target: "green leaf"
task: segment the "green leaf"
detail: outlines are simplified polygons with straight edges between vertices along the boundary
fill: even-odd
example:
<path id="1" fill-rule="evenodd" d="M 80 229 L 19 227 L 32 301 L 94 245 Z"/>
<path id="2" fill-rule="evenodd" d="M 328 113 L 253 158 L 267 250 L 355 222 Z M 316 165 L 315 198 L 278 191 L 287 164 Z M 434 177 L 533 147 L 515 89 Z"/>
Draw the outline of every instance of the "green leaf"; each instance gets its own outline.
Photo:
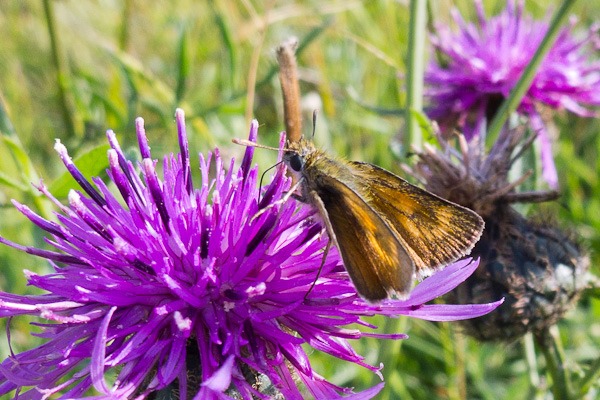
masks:
<path id="1" fill-rule="evenodd" d="M 14 137 L 3 136 L 2 139 L 3 143 L 7 146 L 15 160 L 15 163 L 20 166 L 21 174 L 23 182 L 28 184 L 32 182 L 36 184 L 39 180 L 39 177 L 31 160 L 28 155 L 22 147 L 20 142 L 16 136 Z"/>
<path id="2" fill-rule="evenodd" d="M 189 75 L 190 69 L 190 58 L 188 46 L 187 31 L 184 26 L 181 30 L 179 41 L 178 68 L 177 85 L 175 95 L 175 103 L 179 104 L 183 96 L 184 98 L 187 79 Z"/>
<path id="3" fill-rule="evenodd" d="M 125 52 L 121 51 L 105 46 L 105 50 L 120 66 L 131 88 L 139 90 L 141 85 L 146 85 L 146 87 L 151 88 L 156 99 L 160 100 L 161 104 L 172 104 L 175 98 L 175 94 L 171 88 L 171 85 L 163 81 L 156 76 L 137 59 Z"/>
<path id="4" fill-rule="evenodd" d="M 105 171 L 109 165 L 107 155 L 110 146 L 106 144 L 94 148 L 82 154 L 74 159 L 73 161 L 83 175 L 89 178 L 97 176 L 105 175 Z M 55 179 L 49 187 L 50 192 L 59 199 L 66 198 L 70 190 L 70 189 L 80 187 L 68 171 L 65 171 L 62 175 Z"/>
<path id="5" fill-rule="evenodd" d="M 14 188 L 22 192 L 26 192 L 30 189 L 26 186 L 20 182 L 10 177 L 6 174 L 2 172 L 0 172 L 0 185 L 9 187 Z"/>
<path id="6" fill-rule="evenodd" d="M 16 134 L 14 127 L 10 118 L 8 114 L 4 103 L 2 97 L 0 97 L 0 134 L 13 137 L 17 135 Z"/>
<path id="7" fill-rule="evenodd" d="M 432 144 L 437 142 L 436 138 L 438 129 L 434 126 L 431 120 L 427 117 L 425 113 L 414 109 L 410 109 L 411 116 L 417 123 L 421 131 L 420 136 L 425 142 Z"/>
<path id="8" fill-rule="evenodd" d="M 28 155 L 24 150 L 10 118 L 3 103 L 0 98 L 0 133 L 2 136 L 2 140 L 9 150 L 16 164 L 19 165 L 22 172 L 22 183 L 38 182 L 39 177 Z M 9 178 L 5 176 L 6 180 L 2 180 L 9 185 L 15 187 L 19 187 L 19 183 L 13 179 Z"/>
<path id="9" fill-rule="evenodd" d="M 235 78 L 236 76 L 236 64 L 237 66 L 236 48 L 231 30 L 226 16 L 219 11 L 217 6 L 211 2 L 212 8 L 215 15 L 215 22 L 219 30 L 224 46 L 227 50 L 229 60 L 228 61 L 228 87 L 233 90 L 236 86 Z"/>

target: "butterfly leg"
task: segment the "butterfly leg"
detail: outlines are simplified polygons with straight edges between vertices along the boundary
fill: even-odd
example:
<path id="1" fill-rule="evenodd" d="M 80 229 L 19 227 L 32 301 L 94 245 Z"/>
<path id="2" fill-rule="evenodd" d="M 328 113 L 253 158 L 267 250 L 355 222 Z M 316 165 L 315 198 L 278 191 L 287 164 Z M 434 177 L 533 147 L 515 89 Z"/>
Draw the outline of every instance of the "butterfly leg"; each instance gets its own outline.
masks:
<path id="1" fill-rule="evenodd" d="M 297 198 L 295 192 L 302 182 L 300 179 L 299 181 L 295 183 L 285 195 L 280 199 L 270 204 L 266 207 L 260 210 L 252 217 L 251 222 L 260 217 L 263 213 L 272 208 L 281 204 L 283 204 L 287 201 L 292 197 L 298 200 L 302 201 L 302 198 Z"/>
<path id="2" fill-rule="evenodd" d="M 330 221 L 328 215 L 327 211 L 323 202 L 315 191 L 310 191 L 309 194 L 310 197 L 309 202 L 314 205 L 317 209 L 325 226 L 327 234 L 329 239 L 323 253 L 321 263 L 316 276 L 312 284 L 307 292 L 304 297 L 305 301 L 310 293 L 314 287 L 316 283 L 319 278 L 323 268 L 328 254 L 332 245 L 335 244 L 337 247 L 337 240 Z"/>

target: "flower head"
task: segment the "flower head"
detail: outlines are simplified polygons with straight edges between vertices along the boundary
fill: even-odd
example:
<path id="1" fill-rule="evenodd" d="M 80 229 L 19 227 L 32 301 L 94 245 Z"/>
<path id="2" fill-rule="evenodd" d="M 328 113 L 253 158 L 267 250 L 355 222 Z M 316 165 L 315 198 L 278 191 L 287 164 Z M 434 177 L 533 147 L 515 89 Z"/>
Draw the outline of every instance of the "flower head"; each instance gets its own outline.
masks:
<path id="1" fill-rule="evenodd" d="M 336 251 L 332 251 L 318 272 L 327 238 L 312 209 L 292 201 L 279 201 L 290 185 L 283 166 L 277 170 L 268 186 L 257 188 L 257 168 L 251 166 L 254 148 L 248 147 L 238 168 L 233 160 L 226 167 L 218 152 L 200 157 L 200 185 L 194 186 L 183 112 L 177 109 L 176 116 L 181 153 L 163 158 L 163 179 L 158 177 L 141 118 L 135 122 L 142 160 L 138 165 L 141 175 L 125 157 L 112 130 L 107 133 L 110 145 L 108 174 L 115 191 L 98 178 L 87 181 L 72 162 L 64 146 L 58 142 L 55 147 L 66 166 L 83 190 L 69 193 L 69 206 L 62 206 L 42 185 L 38 188 L 61 208 L 56 222 L 43 219 L 26 206 L 15 202 L 16 208 L 51 236 L 47 240 L 58 252 L 25 247 L 0 237 L 0 242 L 51 261 L 54 273 L 42 276 L 27 271 L 29 283 L 47 292 L 33 297 L 0 292 L 0 317 L 9 317 L 26 314 L 46 321 L 38 324 L 44 344 L 19 354 L 11 354 L 0 366 L 0 396 L 17 390 L 23 398 L 43 398 L 60 395 L 64 398 L 82 398 L 96 392 L 104 398 L 143 398 L 151 393 L 174 387 L 182 398 L 269 398 L 268 387 L 285 399 L 300 399 L 305 390 L 317 398 L 336 398 L 353 393 L 350 389 L 336 386 L 314 372 L 302 344 L 377 372 L 380 368 L 368 365 L 349 345 L 347 340 L 368 336 L 396 339 L 405 338 L 403 334 L 382 335 L 368 331 L 376 328 L 360 318 L 377 314 L 392 316 L 405 315 L 431 320 L 455 320 L 483 315 L 498 306 L 500 302 L 478 305 L 424 305 L 430 300 L 452 289 L 472 273 L 478 262 L 462 260 L 420 283 L 406 300 L 387 300 L 377 305 L 368 304 L 357 295 Z M 382 383 L 357 394 L 357 398 L 371 398 L 382 388 Z M 252 122 L 250 140 L 256 140 L 258 123 Z M 349 327 L 350 323 L 361 325 L 367 332 Z"/>
<path id="2" fill-rule="evenodd" d="M 478 14 L 477 24 L 466 23 L 455 9 L 454 16 L 459 32 L 453 32 L 446 26 L 439 26 L 431 42 L 443 57 L 444 63 L 432 62 L 429 66 L 425 78 L 430 87 L 427 93 L 431 104 L 428 114 L 431 118 L 440 122 L 442 128 L 451 128 L 455 123 L 469 140 L 481 132 L 494 114 L 501 101 L 508 96 L 537 49 L 548 29 L 548 21 L 537 21 L 523 14 L 523 0 L 516 6 L 514 0 L 508 2 L 507 8 L 499 15 L 487 19 L 480 0 L 476 3 Z M 538 133 L 542 151 L 543 175 L 552 188 L 557 186 L 557 176 L 550 146 L 551 142 L 537 107 L 543 105 L 556 109 L 565 109 L 582 116 L 592 116 L 597 115 L 590 107 L 600 106 L 600 61 L 589 62 L 587 46 L 595 43 L 597 49 L 600 43 L 593 40 L 600 26 L 593 27 L 586 38 L 577 40 L 570 33 L 576 21 L 572 20 L 571 25 L 562 30 L 554 45 L 541 64 L 532 84 L 518 108 L 518 113 L 528 117 L 533 130 Z"/>
<path id="3" fill-rule="evenodd" d="M 427 145 L 417 153 L 419 160 L 412 171 L 425 185 L 429 191 L 473 210 L 484 219 L 486 228 L 470 255 L 480 259 L 477 271 L 444 298 L 449 302 L 472 303 L 485 302 L 502 296 L 506 302 L 494 312 L 477 319 L 464 320 L 460 323 L 465 333 L 483 341 L 513 341 L 530 332 L 537 336 L 541 335 L 554 325 L 574 306 L 581 295 L 595 281 L 590 269 L 589 254 L 553 222 L 553 218 L 548 213 L 542 218 L 522 216 L 513 203 L 529 204 L 558 199 L 557 191 L 516 191 L 514 177 L 509 173 L 512 164 L 521 162 L 527 148 L 532 145 L 531 137 L 524 128 L 503 129 L 488 154 L 482 153 L 480 143 L 474 141 L 467 143 L 463 136 L 458 136 L 462 153 L 448 151 L 452 144 L 438 133 L 439 148 Z"/>

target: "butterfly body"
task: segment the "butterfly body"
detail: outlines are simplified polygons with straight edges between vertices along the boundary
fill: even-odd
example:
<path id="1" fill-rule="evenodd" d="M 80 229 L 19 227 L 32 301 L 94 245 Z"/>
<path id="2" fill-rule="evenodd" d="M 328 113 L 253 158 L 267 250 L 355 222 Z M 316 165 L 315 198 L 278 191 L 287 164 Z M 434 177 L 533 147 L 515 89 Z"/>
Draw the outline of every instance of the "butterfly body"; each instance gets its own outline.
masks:
<path id="1" fill-rule="evenodd" d="M 406 297 L 411 290 L 415 277 L 421 278 L 468 253 L 479 238 L 483 230 L 483 220 L 473 211 L 450 202 L 411 184 L 392 173 L 372 164 L 340 160 L 329 156 L 305 139 L 295 142 L 288 142 L 284 156 L 284 162 L 295 175 L 300 186 L 300 194 L 296 196 L 300 201 L 310 204 L 317 209 L 333 242 L 338 248 L 345 266 L 359 294 L 369 301 L 379 301 L 391 296 Z"/>

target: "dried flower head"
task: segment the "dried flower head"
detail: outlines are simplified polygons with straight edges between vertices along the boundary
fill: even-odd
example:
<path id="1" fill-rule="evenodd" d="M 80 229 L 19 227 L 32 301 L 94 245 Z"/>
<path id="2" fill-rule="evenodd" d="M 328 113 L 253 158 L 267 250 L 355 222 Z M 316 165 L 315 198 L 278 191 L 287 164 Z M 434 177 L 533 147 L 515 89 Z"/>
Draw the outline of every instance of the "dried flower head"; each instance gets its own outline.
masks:
<path id="1" fill-rule="evenodd" d="M 86 180 L 72 162 L 64 146 L 57 141 L 56 150 L 83 191 L 70 191 L 69 206 L 64 206 L 42 185 L 38 188 L 58 205 L 57 222 L 43 219 L 26 206 L 15 202 L 16 208 L 51 236 L 47 240 L 58 252 L 22 246 L 0 237 L 0 242 L 50 261 L 55 272 L 42 276 L 27 271 L 28 283 L 43 290 L 46 294 L 29 296 L 0 292 L 0 317 L 27 315 L 46 321 L 35 323 L 44 344 L 19 354 L 12 354 L 0 364 L 0 396 L 15 391 L 22 398 L 82 398 L 99 393 L 102 398 L 144 398 L 157 392 L 177 393 L 178 398 L 301 399 L 307 393 L 317 398 L 372 398 L 381 388 L 383 383 L 353 395 L 351 389 L 336 386 L 313 371 L 303 344 L 378 373 L 380 367 L 370 366 L 350 347 L 348 340 L 366 336 L 393 339 L 406 338 L 403 334 L 382 335 L 370 331 L 376 328 L 360 318 L 377 314 L 389 316 L 406 315 L 429 320 L 446 321 L 480 316 L 496 308 L 501 302 L 481 305 L 429 305 L 425 303 L 453 289 L 473 272 L 478 263 L 463 259 L 419 284 L 407 300 L 387 300 L 377 305 L 367 304 L 358 296 L 335 251 L 330 252 L 315 283 L 327 238 L 313 210 L 292 201 L 279 201 L 290 185 L 283 166 L 277 169 L 270 183 L 261 189 L 257 185 L 257 168 L 251 166 L 254 148 L 248 147 L 238 168 L 233 160 L 226 168 L 218 152 L 200 157 L 200 187 L 194 187 L 183 112 L 177 109 L 176 116 L 181 153 L 163 158 L 163 179 L 158 177 L 141 118 L 135 122 L 142 159 L 137 169 L 125 157 L 112 130 L 107 133 L 110 146 L 108 176 L 120 198 L 101 179 Z M 258 123 L 252 122 L 250 140 L 256 140 Z"/>
<path id="2" fill-rule="evenodd" d="M 554 224 L 548 220 L 543 223 L 521 215 L 511 205 L 515 203 L 530 203 L 553 200 L 559 195 L 554 191 L 541 191 L 519 192 L 515 189 L 528 177 L 528 173 L 512 182 L 508 178 L 511 167 L 521 156 L 531 144 L 535 136 L 526 137 L 526 130 L 522 128 L 511 131 L 504 129 L 488 154 L 482 154 L 477 138 L 469 143 L 459 135 L 460 151 L 456 151 L 440 134 L 438 138 L 443 147 L 442 152 L 426 145 L 425 151 L 419 152 L 419 161 L 412 173 L 424 180 L 429 190 L 443 197 L 472 209 L 482 216 L 486 225 L 482 237 L 470 254 L 481 259 L 478 270 L 446 298 L 450 301 L 469 302 L 480 302 L 492 298 L 504 297 L 506 301 L 496 312 L 462 324 L 469 334 L 481 340 L 513 340 L 529 332 L 539 333 L 553 325 L 572 307 L 581 293 L 590 284 L 589 259 L 586 253 Z"/>

